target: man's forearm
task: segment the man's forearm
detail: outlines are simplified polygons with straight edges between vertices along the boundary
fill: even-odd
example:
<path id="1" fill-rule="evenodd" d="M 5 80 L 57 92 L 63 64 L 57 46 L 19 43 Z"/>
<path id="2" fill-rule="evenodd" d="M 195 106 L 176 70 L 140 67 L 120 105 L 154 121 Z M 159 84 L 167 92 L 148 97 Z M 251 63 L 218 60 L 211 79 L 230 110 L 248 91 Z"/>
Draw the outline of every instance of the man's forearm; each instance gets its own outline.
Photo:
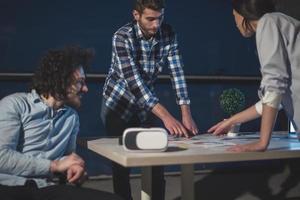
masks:
<path id="1" fill-rule="evenodd" d="M 191 115 L 190 106 L 187 104 L 182 104 L 184 105 L 180 105 L 182 117 L 184 118 L 185 117 L 190 117 Z"/>
<path id="2" fill-rule="evenodd" d="M 158 103 L 153 107 L 152 111 L 154 114 L 162 120 L 171 115 L 164 106 L 159 103 Z"/>
<path id="3" fill-rule="evenodd" d="M 0 153 L 0 169 L 1 173 L 10 174 L 14 175 L 27 177 L 42 176 L 48 175 L 50 172 L 50 166 L 51 161 L 46 159 L 38 158 L 26 155 L 11 149 L 5 148 L 1 148 Z"/>

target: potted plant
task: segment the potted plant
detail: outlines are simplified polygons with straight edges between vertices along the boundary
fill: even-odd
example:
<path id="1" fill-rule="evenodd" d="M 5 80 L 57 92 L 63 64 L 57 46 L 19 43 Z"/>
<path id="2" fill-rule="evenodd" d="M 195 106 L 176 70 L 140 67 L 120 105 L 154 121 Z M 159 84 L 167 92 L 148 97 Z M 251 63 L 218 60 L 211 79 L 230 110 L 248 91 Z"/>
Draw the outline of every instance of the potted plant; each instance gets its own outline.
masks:
<path id="1" fill-rule="evenodd" d="M 230 117 L 235 114 L 243 110 L 245 106 L 245 96 L 239 89 L 235 88 L 231 88 L 223 91 L 219 99 L 222 110 Z M 241 124 L 234 124 L 228 133 L 228 136 L 235 136 L 238 134 L 240 127 Z"/>

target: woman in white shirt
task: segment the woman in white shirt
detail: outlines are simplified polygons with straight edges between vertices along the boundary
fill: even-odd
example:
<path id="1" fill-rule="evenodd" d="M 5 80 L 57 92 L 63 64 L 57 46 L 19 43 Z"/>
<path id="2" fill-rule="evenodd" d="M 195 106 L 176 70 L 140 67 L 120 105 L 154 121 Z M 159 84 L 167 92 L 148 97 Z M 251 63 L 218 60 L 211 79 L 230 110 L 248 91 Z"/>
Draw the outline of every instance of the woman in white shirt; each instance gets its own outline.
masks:
<path id="1" fill-rule="evenodd" d="M 292 122 L 297 132 L 300 128 L 300 22 L 293 18 L 282 13 L 275 12 L 275 7 L 272 0 L 232 0 L 233 9 L 233 13 L 237 27 L 244 37 L 249 37 L 255 34 L 258 54 L 261 67 L 262 78 L 259 90 L 260 101 L 249 108 L 237 114 L 226 120 L 220 122 L 209 129 L 208 132 L 218 135 L 227 133 L 232 126 L 237 123 L 243 123 L 259 117 L 261 117 L 260 139 L 259 141 L 246 144 L 232 146 L 229 150 L 238 152 L 245 151 L 263 151 L 267 149 L 279 107 L 283 107 L 288 117 Z"/>

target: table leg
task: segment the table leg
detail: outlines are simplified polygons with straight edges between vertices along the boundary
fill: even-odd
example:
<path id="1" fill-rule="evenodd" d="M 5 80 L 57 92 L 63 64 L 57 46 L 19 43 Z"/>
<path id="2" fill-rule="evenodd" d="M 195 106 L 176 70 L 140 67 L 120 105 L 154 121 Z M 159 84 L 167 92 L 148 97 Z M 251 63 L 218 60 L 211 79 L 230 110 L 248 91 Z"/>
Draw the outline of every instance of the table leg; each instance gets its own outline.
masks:
<path id="1" fill-rule="evenodd" d="M 193 164 L 187 164 L 185 165 L 181 165 L 181 188 L 182 200 L 193 200 L 195 199 L 194 188 L 194 168 Z"/>
<path id="2" fill-rule="evenodd" d="M 142 189 L 141 194 L 141 200 L 151 200 L 152 198 L 152 168 L 150 167 L 142 167 L 141 172 L 142 173 L 141 182 Z"/>

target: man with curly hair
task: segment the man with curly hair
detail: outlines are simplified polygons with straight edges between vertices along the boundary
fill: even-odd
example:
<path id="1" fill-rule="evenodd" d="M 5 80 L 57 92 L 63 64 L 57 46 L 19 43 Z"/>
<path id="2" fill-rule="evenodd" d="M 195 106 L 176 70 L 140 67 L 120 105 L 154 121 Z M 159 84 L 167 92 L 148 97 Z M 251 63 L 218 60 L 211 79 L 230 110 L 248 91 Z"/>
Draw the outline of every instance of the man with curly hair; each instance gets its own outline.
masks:
<path id="1" fill-rule="evenodd" d="M 121 199 L 110 193 L 90 189 L 74 187 L 73 184 L 80 184 L 86 175 L 85 168 L 85 162 L 75 153 L 76 139 L 79 128 L 79 118 L 77 113 L 74 109 L 80 107 L 82 94 L 86 93 L 88 90 L 85 80 L 85 67 L 89 65 L 90 61 L 93 56 L 93 52 L 88 49 L 82 49 L 78 47 L 72 46 L 59 50 L 50 50 L 41 60 L 40 65 L 34 75 L 31 92 L 27 93 L 16 93 L 3 98 L 0 102 L 0 194 L 1 200 L 46 199 L 53 200 L 64 199 L 81 200 L 85 198 L 90 199 L 104 200 Z M 57 174 L 65 174 L 67 181 L 71 184 L 55 184 L 53 177 Z"/>

